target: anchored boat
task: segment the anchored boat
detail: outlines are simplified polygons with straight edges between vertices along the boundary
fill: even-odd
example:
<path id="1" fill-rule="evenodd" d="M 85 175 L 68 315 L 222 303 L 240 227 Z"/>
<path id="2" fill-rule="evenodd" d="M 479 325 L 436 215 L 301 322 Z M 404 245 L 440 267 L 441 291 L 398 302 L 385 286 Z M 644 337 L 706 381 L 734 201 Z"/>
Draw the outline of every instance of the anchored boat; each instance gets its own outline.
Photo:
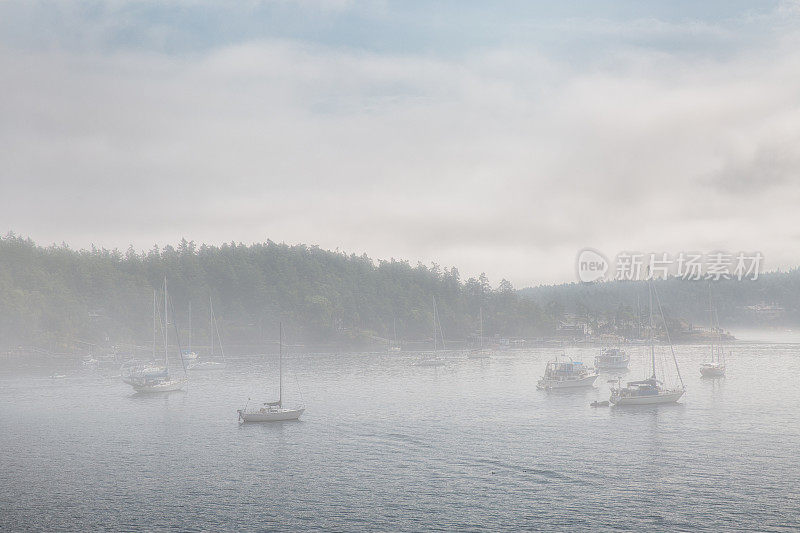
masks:
<path id="1" fill-rule="evenodd" d="M 541 390 L 546 390 L 576 388 L 592 387 L 598 376 L 596 372 L 591 371 L 582 362 L 569 360 L 567 361 L 562 361 L 557 357 L 555 361 L 551 361 L 547 363 L 544 374 L 537 384 L 537 388 Z"/>
<path id="2" fill-rule="evenodd" d="M 710 325 L 712 331 L 710 360 L 703 362 L 700 367 L 701 376 L 708 378 L 715 378 L 724 377 L 726 369 L 724 349 L 722 345 L 721 331 L 716 310 L 711 300 L 711 291 L 709 285 L 709 303 Z"/>
<path id="3" fill-rule="evenodd" d="M 166 276 L 164 282 L 164 363 L 163 367 L 156 365 L 146 365 L 133 368 L 123 374 L 123 381 L 132 386 L 137 393 L 149 393 L 179 391 L 185 387 L 187 380 L 186 376 L 176 377 L 170 376 L 169 365 L 169 303 Z M 153 355 L 155 360 L 156 332 L 157 300 L 154 292 L 154 330 Z"/>
<path id="4" fill-rule="evenodd" d="M 219 327 L 214 315 L 212 298 L 209 296 L 210 322 L 210 354 L 207 360 L 189 362 L 188 369 L 193 371 L 206 370 L 221 370 L 226 367 L 226 363 L 224 351 L 219 331 Z M 221 360 L 215 360 L 214 341 L 215 334 L 219 344 Z"/>
<path id="5" fill-rule="evenodd" d="M 647 405 L 677 402 L 685 392 L 685 387 L 682 380 L 675 355 L 658 296 L 653 286 L 652 281 L 648 281 L 648 287 L 650 303 L 650 346 L 651 376 L 644 380 L 628 382 L 624 388 L 618 380 L 617 386 L 611 388 L 611 395 L 609 401 L 616 406 L 633 405 Z M 653 296 L 655 294 L 672 356 L 678 378 L 681 386 L 668 386 L 657 377 L 657 370 L 653 330 Z"/>
<path id="6" fill-rule="evenodd" d="M 246 404 L 244 408 L 237 411 L 240 422 L 266 422 L 296 420 L 302 415 L 305 409 L 301 406 L 293 408 L 287 408 L 283 407 L 282 393 L 283 385 L 282 360 L 282 323 L 279 330 L 279 400 L 272 402 L 264 402 L 258 407 L 250 407 Z"/>
<path id="7" fill-rule="evenodd" d="M 601 354 L 595 357 L 594 365 L 597 370 L 627 370 L 630 359 L 630 356 L 625 352 L 617 348 L 610 348 L 601 350 Z"/>

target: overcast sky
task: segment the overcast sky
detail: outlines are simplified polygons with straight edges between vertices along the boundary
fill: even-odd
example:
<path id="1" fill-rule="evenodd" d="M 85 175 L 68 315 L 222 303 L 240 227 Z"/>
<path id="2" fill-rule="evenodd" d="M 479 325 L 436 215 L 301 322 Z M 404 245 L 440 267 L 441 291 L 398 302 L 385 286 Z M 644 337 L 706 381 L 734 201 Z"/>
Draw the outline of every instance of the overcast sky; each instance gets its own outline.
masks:
<path id="1" fill-rule="evenodd" d="M 209 243 L 273 240 L 458 267 L 464 278 L 485 271 L 494 283 L 505 277 L 518 286 L 574 280 L 577 250 L 590 245 L 612 256 L 621 251 L 762 251 L 768 268 L 800 265 L 800 2 L 715 2 L 551 2 L 373 2 L 312 0 L 45 2 L 0 0 L 0 229 L 32 237 L 36 242 L 143 249 L 187 239 Z"/>

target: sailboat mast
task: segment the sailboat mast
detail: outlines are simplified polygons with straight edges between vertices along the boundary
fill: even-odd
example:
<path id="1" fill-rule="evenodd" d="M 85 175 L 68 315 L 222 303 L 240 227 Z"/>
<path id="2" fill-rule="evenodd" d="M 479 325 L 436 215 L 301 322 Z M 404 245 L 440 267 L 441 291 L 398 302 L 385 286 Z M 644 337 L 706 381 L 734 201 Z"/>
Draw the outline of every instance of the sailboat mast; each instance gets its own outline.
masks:
<path id="1" fill-rule="evenodd" d="M 157 326 L 157 292 L 154 288 L 153 295 L 153 335 L 152 358 L 154 362 L 156 358 L 156 348 Z"/>
<path id="2" fill-rule="evenodd" d="M 481 351 L 483 348 L 483 324 L 482 307 L 480 307 L 479 310 L 479 315 L 480 327 L 479 331 L 480 339 L 480 345 Z"/>
<path id="3" fill-rule="evenodd" d="M 191 302 L 189 302 L 188 313 L 188 340 L 187 353 L 191 353 L 192 335 L 192 309 Z"/>
<path id="4" fill-rule="evenodd" d="M 278 403 L 279 407 L 282 407 L 282 386 L 283 382 L 282 375 L 282 321 L 279 324 L 279 401 Z"/>
<path id="5" fill-rule="evenodd" d="M 169 315 L 168 300 L 167 283 L 167 279 L 165 275 L 164 282 L 164 290 L 165 324 L 164 334 L 165 346 L 165 369 L 169 372 L 168 365 L 168 330 L 169 323 L 168 319 Z"/>
<path id="6" fill-rule="evenodd" d="M 433 341 L 434 347 L 433 345 L 434 352 L 437 348 L 437 330 L 436 325 L 437 321 L 436 316 L 437 313 L 435 296 L 432 297 L 433 303 Z"/>
<path id="7" fill-rule="evenodd" d="M 654 331 L 653 314 L 652 281 L 648 281 L 649 305 L 649 315 L 650 337 L 651 364 L 652 368 L 652 379 L 656 379 L 656 367 L 655 363 L 654 342 Z M 666 330 L 666 323 L 665 328 Z"/>
<path id="8" fill-rule="evenodd" d="M 714 363 L 714 338 L 715 334 L 714 329 L 713 308 L 712 304 L 711 287 L 710 282 L 708 282 L 709 317 L 711 348 L 711 362 Z"/>
<path id="9" fill-rule="evenodd" d="M 214 321 L 213 306 L 213 302 L 210 296 L 209 297 L 210 321 L 210 328 L 209 332 L 210 338 L 210 357 L 213 358 L 214 354 Z"/>

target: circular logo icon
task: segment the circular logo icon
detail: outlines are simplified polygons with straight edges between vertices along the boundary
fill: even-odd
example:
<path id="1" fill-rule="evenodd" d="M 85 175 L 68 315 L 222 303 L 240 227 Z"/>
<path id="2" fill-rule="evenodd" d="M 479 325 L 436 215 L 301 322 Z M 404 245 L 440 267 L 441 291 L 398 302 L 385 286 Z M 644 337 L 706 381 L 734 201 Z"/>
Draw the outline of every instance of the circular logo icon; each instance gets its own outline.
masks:
<path id="1" fill-rule="evenodd" d="M 581 282 L 589 283 L 603 279 L 609 269 L 609 263 L 605 256 L 598 251 L 590 248 L 585 248 L 578 253 L 576 266 L 578 278 Z"/>

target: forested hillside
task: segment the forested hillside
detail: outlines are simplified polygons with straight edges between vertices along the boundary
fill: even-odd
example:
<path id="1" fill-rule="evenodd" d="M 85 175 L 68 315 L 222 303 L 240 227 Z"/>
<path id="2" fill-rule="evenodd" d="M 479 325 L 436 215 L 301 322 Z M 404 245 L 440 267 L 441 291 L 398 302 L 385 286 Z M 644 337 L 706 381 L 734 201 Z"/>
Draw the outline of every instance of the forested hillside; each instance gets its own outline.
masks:
<path id="1" fill-rule="evenodd" d="M 758 326 L 795 325 L 800 324 L 800 270 L 794 269 L 788 272 L 776 272 L 764 273 L 756 280 L 687 281 L 675 278 L 657 280 L 654 284 L 660 297 L 665 315 L 704 326 L 709 324 L 709 302 L 712 301 L 723 328 L 737 325 Z M 648 304 L 648 293 L 644 282 L 613 281 L 590 284 L 575 283 L 522 289 L 519 294 L 536 302 L 543 307 L 548 315 L 556 317 L 571 314 L 590 324 L 600 322 L 634 320 L 636 313 L 647 314 Z"/>
<path id="2" fill-rule="evenodd" d="M 78 342 L 147 343 L 152 336 L 153 289 L 160 290 L 166 275 L 178 323 L 185 336 L 191 303 L 195 344 L 208 343 L 208 309 L 210 297 L 227 341 L 254 344 L 273 337 L 278 320 L 284 321 L 295 341 L 350 346 L 374 344 L 377 338 L 393 338 L 395 324 L 399 339 L 420 341 L 431 338 L 434 295 L 446 340 L 462 340 L 477 330 L 482 307 L 486 334 L 534 336 L 553 329 L 553 322 L 544 317 L 537 302 L 521 298 L 505 280 L 493 289 L 485 276 L 462 281 L 457 270 L 392 261 L 375 262 L 367 257 L 322 250 L 314 246 L 277 244 L 271 241 L 250 245 L 232 243 L 219 246 L 199 246 L 184 240 L 176 248 L 169 246 L 144 253 L 101 249 L 73 250 L 66 246 L 40 247 L 30 240 L 10 234 L 0 240 L 0 346 L 33 345 L 64 349 Z"/>

